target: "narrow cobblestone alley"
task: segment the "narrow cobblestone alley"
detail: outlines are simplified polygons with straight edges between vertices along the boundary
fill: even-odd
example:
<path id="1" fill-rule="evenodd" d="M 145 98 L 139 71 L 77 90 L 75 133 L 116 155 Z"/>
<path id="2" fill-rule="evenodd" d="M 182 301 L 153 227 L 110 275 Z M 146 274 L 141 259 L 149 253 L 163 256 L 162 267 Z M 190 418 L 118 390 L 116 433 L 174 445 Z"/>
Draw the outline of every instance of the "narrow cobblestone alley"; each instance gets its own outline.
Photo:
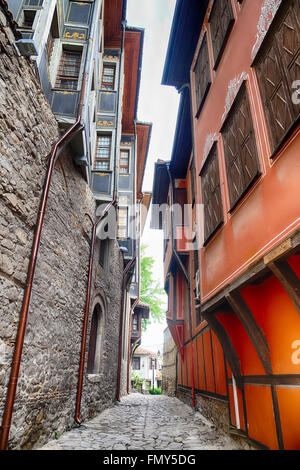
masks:
<path id="1" fill-rule="evenodd" d="M 83 423 L 85 427 L 74 429 L 65 433 L 56 440 L 53 440 L 38 450 L 230 450 L 249 449 L 246 443 L 243 447 L 237 442 L 219 431 L 198 412 L 194 412 L 191 408 L 175 398 L 162 395 L 143 395 L 136 392 L 121 399 L 121 402 L 106 410 L 90 421 Z"/>

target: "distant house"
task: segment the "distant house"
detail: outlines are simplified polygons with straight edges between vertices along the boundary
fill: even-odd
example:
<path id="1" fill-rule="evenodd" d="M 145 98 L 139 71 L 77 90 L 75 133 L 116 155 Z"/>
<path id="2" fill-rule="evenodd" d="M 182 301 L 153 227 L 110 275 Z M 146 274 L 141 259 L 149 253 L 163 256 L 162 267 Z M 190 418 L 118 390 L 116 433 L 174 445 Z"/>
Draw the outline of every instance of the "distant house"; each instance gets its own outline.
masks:
<path id="1" fill-rule="evenodd" d="M 153 381 L 154 383 L 154 388 L 160 387 L 162 378 L 161 377 L 161 361 L 160 354 L 146 349 L 142 347 L 138 347 L 134 353 L 132 360 L 132 371 L 142 379 L 144 379 L 143 389 L 147 389 L 147 386 L 153 388 Z M 154 373 L 152 372 L 154 367 Z"/>

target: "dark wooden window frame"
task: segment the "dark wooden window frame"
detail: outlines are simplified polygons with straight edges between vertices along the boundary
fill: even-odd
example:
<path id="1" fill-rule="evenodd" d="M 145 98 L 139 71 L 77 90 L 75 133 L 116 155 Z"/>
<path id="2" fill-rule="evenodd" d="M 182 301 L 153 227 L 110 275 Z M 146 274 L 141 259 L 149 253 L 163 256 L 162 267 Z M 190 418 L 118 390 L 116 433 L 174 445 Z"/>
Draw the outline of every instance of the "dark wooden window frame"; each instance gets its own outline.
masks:
<path id="1" fill-rule="evenodd" d="M 102 73 L 101 80 L 101 84 L 100 89 L 103 90 L 109 90 L 111 91 L 115 90 L 115 86 L 116 68 L 116 64 L 114 63 L 103 63 Z M 109 69 L 113 70 L 112 79 L 112 81 L 106 81 L 105 78 L 106 75 L 105 72 L 108 68 Z"/>
<path id="2" fill-rule="evenodd" d="M 141 368 L 141 357 L 133 357 L 133 370 L 140 370 Z M 138 364 L 138 368 L 137 366 Z"/>
<path id="3" fill-rule="evenodd" d="M 233 13 L 233 9 L 232 7 L 231 0 L 214 0 L 214 4 L 213 4 L 209 18 L 211 39 L 212 41 L 214 57 L 214 64 L 213 69 L 216 70 L 218 66 L 225 48 L 227 40 L 234 24 L 235 20 Z M 214 33 L 215 28 L 214 23 L 216 12 L 217 7 L 219 2 L 228 2 L 230 13 L 228 24 L 224 28 L 221 44 L 216 51 L 216 45 Z M 219 21 L 218 27 L 220 28 L 221 24 L 220 22 L 224 20 L 224 14 Z M 218 17 L 217 20 L 218 22 Z"/>
<path id="4" fill-rule="evenodd" d="M 25 29 L 29 29 L 32 30 L 34 21 L 36 16 L 37 10 L 33 9 L 24 9 L 23 12 L 23 21 L 21 27 L 21 28 Z"/>
<path id="5" fill-rule="evenodd" d="M 270 159 L 274 158 L 298 125 L 300 121 L 300 106 L 298 105 L 299 112 L 297 113 L 291 97 L 295 90 L 290 87 L 290 80 L 288 78 L 288 69 L 294 61 L 294 64 L 300 56 L 299 48 L 293 59 L 287 67 L 280 52 L 276 33 L 279 27 L 283 22 L 289 9 L 293 4 L 293 0 L 285 1 L 280 6 L 258 51 L 252 64 L 255 69 L 265 116 L 267 131 L 268 131 L 271 148 L 271 154 Z M 277 142 L 274 129 L 272 116 L 271 99 L 275 97 L 281 87 L 287 102 L 287 109 L 290 115 L 292 122 L 283 135 Z M 273 92 L 268 97 L 263 85 L 263 78 L 265 75 L 259 71 L 259 67 L 272 49 L 275 53 L 277 69 L 281 74 L 281 80 L 276 85 Z M 300 21 L 298 17 L 298 35 L 300 35 Z"/>
<path id="6" fill-rule="evenodd" d="M 257 143 L 254 128 L 250 104 L 245 79 L 240 88 L 223 125 L 220 131 L 222 135 L 225 162 L 227 185 L 229 192 L 229 205 L 230 203 L 229 213 L 233 211 L 261 174 L 261 168 L 258 154 Z M 249 124 L 250 131 L 249 134 L 240 141 L 237 139 L 239 147 L 239 152 L 235 153 L 236 157 L 234 160 L 240 162 L 239 168 L 241 169 L 245 168 L 242 159 L 243 154 L 242 150 L 249 147 L 248 143 L 251 137 L 251 135 L 255 146 L 255 160 L 253 160 L 257 167 L 256 169 L 256 173 L 253 174 L 248 183 L 245 183 L 239 193 L 238 197 L 233 200 L 230 195 L 231 193 L 231 186 L 232 182 L 229 177 L 229 161 L 228 161 L 224 135 L 226 127 L 235 114 L 239 102 L 243 95 L 244 92 L 248 105 L 249 116 L 251 120 Z M 244 180 L 244 176 L 242 173 L 242 183 Z"/>
<path id="7" fill-rule="evenodd" d="M 80 74 L 81 65 L 82 59 L 82 49 L 73 49 L 68 47 L 64 45 L 62 51 L 56 79 L 55 88 L 59 88 L 71 91 L 77 91 Z M 69 53 L 69 57 L 72 55 L 77 58 L 73 64 L 70 63 L 70 70 L 65 70 L 66 60 Z M 74 88 L 70 88 L 62 86 L 62 81 L 69 82 L 76 82 Z M 73 72 L 72 71 L 72 65 L 74 65 Z M 77 59 L 79 61 L 75 63 Z"/>
<path id="8" fill-rule="evenodd" d="M 197 111 L 195 117 L 198 118 L 212 83 L 210 69 L 209 54 L 207 38 L 207 33 L 205 33 L 203 37 L 196 61 L 193 71 L 195 80 L 195 90 Z M 204 76 L 205 79 L 204 82 L 202 81 Z M 200 72 L 204 70 L 204 74 Z"/>
<path id="9" fill-rule="evenodd" d="M 118 236 L 117 238 L 121 239 L 125 239 L 129 238 L 129 234 L 128 232 L 129 228 L 128 223 L 129 225 L 129 207 L 127 206 L 119 206 L 118 211 Z M 123 213 L 123 217 L 120 217 L 121 213 Z M 125 223 L 122 222 L 126 221 L 125 222 Z"/>
<path id="10" fill-rule="evenodd" d="M 97 135 L 95 152 L 94 171 L 109 171 L 110 169 L 111 154 L 112 144 L 112 134 L 110 133 L 98 133 Z M 103 137 L 106 137 L 110 139 L 110 143 L 109 146 L 99 146 L 98 144 L 99 140 Z M 101 148 L 106 149 L 107 147 L 108 151 L 108 156 L 107 158 L 103 157 L 102 158 L 98 156 L 98 149 L 100 149 Z M 108 164 L 108 168 L 106 170 L 105 168 L 101 169 L 102 168 L 97 169 L 97 162 L 103 162 Z"/>
<path id="11" fill-rule="evenodd" d="M 129 174 L 130 158 L 130 150 L 128 149 L 120 149 L 120 156 L 119 163 L 120 175 L 127 175 Z M 122 164 L 121 159 L 122 161 L 122 153 L 126 153 L 127 155 L 127 163 L 126 165 Z M 126 171 L 121 171 L 121 169 L 125 170 Z"/>
<path id="12" fill-rule="evenodd" d="M 220 227 L 224 223 L 223 210 L 223 203 L 221 189 L 219 167 L 219 160 L 218 155 L 217 142 L 214 142 L 210 151 L 202 167 L 199 175 L 201 179 L 201 183 L 202 203 L 204 206 L 204 241 L 203 246 L 205 246 Z M 205 182 L 205 178 L 207 173 L 210 169 L 213 164 L 214 158 L 216 161 L 215 163 L 216 167 L 218 183 L 216 183 L 210 195 L 209 199 L 206 198 L 205 188 L 208 183 Z M 220 213 L 218 218 L 217 216 L 216 222 L 213 227 L 213 228 L 207 231 L 206 226 L 207 219 L 206 214 L 206 209 L 213 211 L 213 199 L 218 200 L 220 207 Z"/>

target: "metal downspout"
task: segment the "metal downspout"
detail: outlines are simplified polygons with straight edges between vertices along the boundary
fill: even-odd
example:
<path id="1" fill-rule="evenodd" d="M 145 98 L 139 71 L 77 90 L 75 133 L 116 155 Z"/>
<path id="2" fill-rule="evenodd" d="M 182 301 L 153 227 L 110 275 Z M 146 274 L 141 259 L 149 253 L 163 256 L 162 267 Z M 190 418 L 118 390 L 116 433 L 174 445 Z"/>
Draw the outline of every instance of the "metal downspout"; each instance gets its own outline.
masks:
<path id="1" fill-rule="evenodd" d="M 85 310 L 83 326 L 82 335 L 80 360 L 78 378 L 77 392 L 76 401 L 75 416 L 74 418 L 76 423 L 79 425 L 81 424 L 80 415 L 81 401 L 82 395 L 83 381 L 83 377 L 85 362 L 85 355 L 87 332 L 88 322 L 89 318 L 90 302 L 92 284 L 93 270 L 94 252 L 96 237 L 96 230 L 99 223 L 106 217 L 109 212 L 110 208 L 116 204 L 116 199 L 109 203 L 102 214 L 94 225 L 93 224 L 92 234 L 89 263 L 88 282 L 86 298 Z"/>
<path id="2" fill-rule="evenodd" d="M 175 234 L 175 229 L 173 213 L 173 209 L 171 209 L 172 231 L 172 252 L 186 281 L 189 292 L 189 299 L 191 298 L 190 289 L 190 283 L 188 275 L 182 262 L 176 250 L 174 234 Z M 192 405 L 194 409 L 195 403 L 194 380 L 194 368 L 193 347 L 192 343 L 191 355 L 192 377 Z M 169 177 L 171 188 L 171 208 L 173 208 L 174 202 L 174 190 L 172 177 L 170 171 L 169 165 L 167 165 L 167 169 Z M 192 327 L 191 308 L 189 308 L 189 322 L 190 336 L 192 339 Z"/>
<path id="3" fill-rule="evenodd" d="M 39 248 L 41 235 L 46 207 L 50 185 L 52 178 L 54 166 L 62 147 L 68 143 L 82 128 L 81 121 L 81 116 L 79 115 L 75 123 L 57 142 L 54 147 L 50 157 L 46 174 L 43 192 L 40 204 L 33 242 L 30 261 L 28 269 L 26 287 L 24 292 L 23 301 L 15 344 L 11 370 L 2 422 L 0 444 L 0 450 L 6 450 L 11 422 L 18 379 L 27 321 L 31 298 L 32 288 Z"/>

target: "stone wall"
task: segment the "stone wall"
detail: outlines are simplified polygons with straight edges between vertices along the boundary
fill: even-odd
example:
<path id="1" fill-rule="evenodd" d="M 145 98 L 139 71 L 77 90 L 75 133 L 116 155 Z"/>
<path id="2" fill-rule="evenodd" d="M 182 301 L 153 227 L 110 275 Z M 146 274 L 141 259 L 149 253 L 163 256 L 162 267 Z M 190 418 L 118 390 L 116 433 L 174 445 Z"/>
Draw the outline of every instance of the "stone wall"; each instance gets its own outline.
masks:
<path id="1" fill-rule="evenodd" d="M 9 449 L 28 449 L 40 446 L 60 433 L 73 427 L 83 319 L 85 304 L 92 224 L 95 219 L 95 202 L 91 192 L 78 169 L 74 166 L 70 149 L 64 149 L 55 166 L 49 194 L 34 281 L 9 440 Z M 14 37 L 4 10 L 0 10 L 0 237 L 0 303 L 1 307 L 0 324 L 0 419 L 3 412 L 14 344 L 21 308 L 35 226 L 48 158 L 54 143 L 59 137 L 58 126 L 28 60 L 19 56 L 13 46 Z M 91 313 L 98 300 L 102 305 L 105 318 L 102 346 L 100 373 L 89 377 L 85 372 L 84 380 L 81 413 L 82 420 L 92 417 L 115 400 L 118 350 L 119 344 L 120 289 L 122 277 L 122 257 L 116 241 L 112 240 L 109 247 L 109 261 L 105 271 L 99 265 L 99 241 L 96 245 L 91 303 Z M 89 344 L 89 332 L 88 328 L 87 349 Z"/>
<path id="2" fill-rule="evenodd" d="M 176 392 L 176 365 L 177 349 L 173 339 L 170 332 L 169 328 L 164 329 L 163 359 L 162 370 L 162 393 L 169 396 L 175 396 Z"/>

